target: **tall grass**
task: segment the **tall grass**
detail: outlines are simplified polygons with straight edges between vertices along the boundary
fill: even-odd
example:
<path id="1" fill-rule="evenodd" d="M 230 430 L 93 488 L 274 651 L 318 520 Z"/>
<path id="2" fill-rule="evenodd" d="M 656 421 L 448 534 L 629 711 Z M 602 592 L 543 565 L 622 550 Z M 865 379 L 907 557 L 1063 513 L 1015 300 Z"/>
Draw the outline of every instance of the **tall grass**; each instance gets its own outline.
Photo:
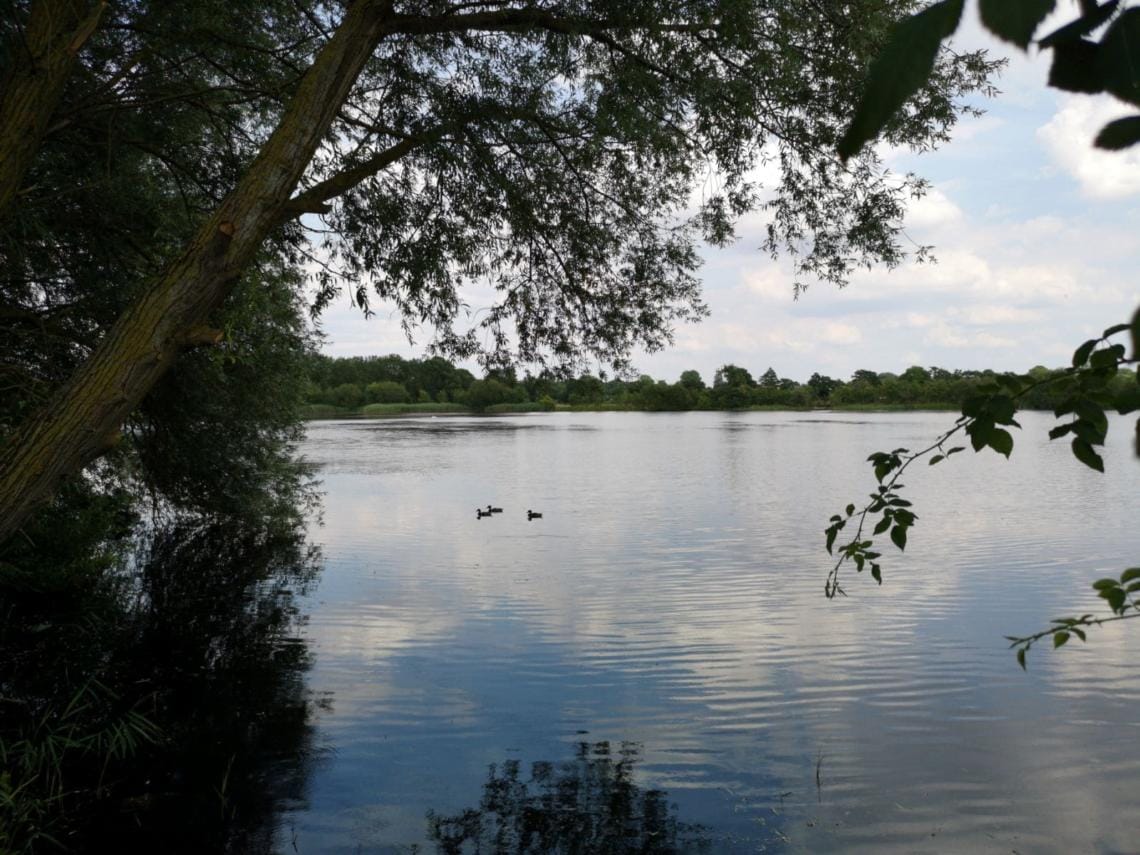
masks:
<path id="1" fill-rule="evenodd" d="M 5 770 L 0 776 L 0 853 L 32 853 L 44 842 L 62 850 L 63 845 L 56 835 L 65 813 L 68 798 L 74 794 L 68 774 L 75 769 L 97 767 L 96 795 L 102 790 L 108 769 L 115 763 L 133 759 L 145 746 L 158 743 L 162 738 L 162 730 L 136 708 L 119 711 L 120 699 L 115 693 L 93 677 L 80 685 L 62 709 L 50 704 L 40 713 L 27 716 L 24 726 L 15 732 L 0 736 L 0 766 Z M 28 704 L 28 699 L 10 702 Z"/>

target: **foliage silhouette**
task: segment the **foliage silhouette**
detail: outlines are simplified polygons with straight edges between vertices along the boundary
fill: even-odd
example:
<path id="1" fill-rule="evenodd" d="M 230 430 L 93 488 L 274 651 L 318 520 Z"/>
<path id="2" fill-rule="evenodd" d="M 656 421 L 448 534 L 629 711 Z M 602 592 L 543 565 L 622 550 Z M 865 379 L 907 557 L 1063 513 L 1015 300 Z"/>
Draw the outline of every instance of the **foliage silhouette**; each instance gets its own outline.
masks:
<path id="1" fill-rule="evenodd" d="M 317 570 L 316 558 L 290 526 L 181 525 L 151 531 L 98 574 L 83 567 L 84 587 L 45 568 L 4 569 L 0 577 L 0 607 L 5 615 L 0 662 L 0 744 L 5 770 L 0 789 L 0 850 L 37 852 L 50 837 L 65 851 L 96 852 L 112 839 L 118 852 L 272 852 L 277 812 L 301 799 L 311 758 L 311 702 L 302 683 L 309 659 L 305 644 L 295 636 L 298 617 L 293 597 L 307 586 Z"/>
<path id="2" fill-rule="evenodd" d="M 610 853 L 614 855 L 667 855 L 673 853 L 710 851 L 701 828 L 678 821 L 675 806 L 668 805 L 665 791 L 641 789 L 634 781 L 634 770 L 640 749 L 636 743 L 623 742 L 615 750 L 608 742 L 588 743 L 579 743 L 574 759 L 558 764 L 535 762 L 527 779 L 521 775 L 519 761 L 511 760 L 491 767 L 479 806 L 448 817 L 429 812 L 429 836 L 443 855 L 472 851 L 509 855 L 549 853 Z"/>
<path id="3" fill-rule="evenodd" d="M 1014 416 L 1017 405 L 1045 387 L 1052 387 L 1061 399 L 1053 411 L 1058 418 L 1071 418 L 1048 432 L 1051 440 L 1071 435 L 1070 446 L 1077 461 L 1101 473 L 1105 464 L 1097 448 L 1104 445 L 1109 425 L 1106 410 L 1127 414 L 1140 409 L 1140 325 L 1140 307 L 1130 320 L 1106 328 L 1100 337 L 1085 341 L 1074 351 L 1071 368 L 1051 376 L 998 377 L 965 402 L 956 425 L 919 452 L 901 448 L 869 455 L 878 485 L 862 507 L 851 504 L 831 518 L 825 533 L 826 550 L 833 552 L 839 532 L 854 522 L 854 536 L 838 546 L 838 556 L 824 585 L 828 598 L 844 593 L 839 574 L 847 561 L 882 584 L 881 553 L 875 550 L 874 536 L 888 532 L 894 545 L 905 550 L 908 532 L 918 518 L 901 494 L 900 475 L 913 463 L 928 456 L 932 466 L 965 449 L 947 445 L 956 434 L 967 435 L 975 453 L 987 447 L 1009 458 L 1015 442 L 1007 427 L 1020 428 Z M 1118 0 L 1081 0 L 1079 17 L 1037 41 L 1039 46 L 1053 53 L 1048 85 L 1058 89 L 1089 94 L 1106 93 L 1140 107 L 1140 69 L 1134 61 L 1133 46 L 1140 43 L 1140 8 L 1119 8 Z M 898 109 L 930 77 L 932 53 L 958 28 L 963 0 L 943 0 L 896 24 L 871 69 L 855 115 L 839 145 L 839 154 L 849 158 L 885 129 Z M 1128 568 L 1117 577 L 1098 580 L 1092 586 L 1111 609 L 1111 618 L 1085 614 L 1054 619 L 1049 627 L 1026 635 L 1007 636 L 1022 668 L 1026 667 L 1026 655 L 1036 642 L 1049 637 L 1057 649 L 1074 636 L 1085 642 L 1087 628 L 1140 617 L 1140 568 Z M 980 0 L 981 23 L 993 34 L 1025 50 L 1056 3 L 1051 0 Z M 1108 149 L 1123 149 L 1140 142 L 1140 116 L 1112 122 L 1097 135 L 1095 145 Z M 1127 356 L 1127 345 L 1114 339 L 1127 333 L 1133 355 Z M 1140 418 L 1136 423 L 1136 455 L 1140 458 Z M 870 537 L 863 533 L 867 522 L 878 516 Z M 1091 35 L 1103 26 L 1099 40 Z"/>

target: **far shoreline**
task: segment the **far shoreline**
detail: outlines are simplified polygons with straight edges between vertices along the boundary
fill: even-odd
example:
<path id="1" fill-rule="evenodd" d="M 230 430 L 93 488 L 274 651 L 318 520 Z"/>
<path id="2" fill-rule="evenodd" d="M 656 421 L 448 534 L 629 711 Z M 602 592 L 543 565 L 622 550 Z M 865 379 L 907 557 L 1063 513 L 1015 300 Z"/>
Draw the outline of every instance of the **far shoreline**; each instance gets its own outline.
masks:
<path id="1" fill-rule="evenodd" d="M 427 415 L 444 416 L 488 417 L 549 413 L 624 412 L 665 413 L 714 412 L 725 413 L 768 412 L 810 413 L 841 412 L 887 413 L 894 412 L 952 412 L 961 410 L 959 405 L 945 403 L 901 404 L 872 404 L 855 403 L 826 406 L 799 407 L 783 405 L 755 405 L 741 408 L 721 409 L 652 410 L 632 407 L 593 405 L 561 405 L 551 408 L 535 404 L 502 404 L 478 410 L 456 404 L 414 404 L 372 405 L 361 408 L 337 408 L 327 405 L 308 405 L 302 421 L 367 420 L 420 417 Z"/>

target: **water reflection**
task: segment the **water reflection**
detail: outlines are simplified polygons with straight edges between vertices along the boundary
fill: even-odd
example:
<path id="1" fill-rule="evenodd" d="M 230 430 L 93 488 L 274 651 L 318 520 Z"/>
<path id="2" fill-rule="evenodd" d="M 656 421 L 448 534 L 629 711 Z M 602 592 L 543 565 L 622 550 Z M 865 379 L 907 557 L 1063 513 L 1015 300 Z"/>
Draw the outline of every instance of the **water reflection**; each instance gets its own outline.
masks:
<path id="1" fill-rule="evenodd" d="M 1126 829 L 1140 827 L 1140 803 L 1129 796 L 1140 777 L 1140 756 L 1119 747 L 1138 725 L 1137 634 L 1105 627 L 1096 642 L 1041 657 L 1023 674 L 1000 636 L 1058 613 L 1101 609 L 1086 584 L 1134 555 L 1136 486 L 1128 430 L 1110 433 L 1119 464 L 1102 475 L 1073 464 L 1068 448 L 1047 442 L 1048 417 L 1030 413 L 1012 461 L 963 454 L 907 484 L 923 521 L 906 553 L 893 552 L 883 588 L 862 580 L 844 602 L 824 602 L 821 521 L 868 485 L 867 452 L 915 444 L 945 427 L 945 414 L 894 414 L 854 419 L 765 413 L 559 414 L 519 418 L 547 423 L 552 429 L 416 434 L 412 426 L 314 426 L 302 451 L 323 467 L 326 523 L 312 533 L 326 545 L 327 567 L 306 634 L 317 652 L 312 685 L 336 693 L 336 713 L 321 718 L 321 732 L 337 753 L 312 776 L 306 809 L 294 815 L 299 852 L 399 851 L 424 837 L 424 811 L 454 818 L 476 803 L 489 764 L 505 757 L 561 758 L 578 732 L 644 744 L 638 779 L 667 791 L 684 819 L 710 829 L 715 851 L 904 852 L 1136 850 Z M 506 512 L 478 522 L 470 509 L 492 501 Z M 542 525 L 525 521 L 527 506 L 544 510 Z"/>
<path id="2" fill-rule="evenodd" d="M 517 759 L 491 766 L 479 806 L 448 817 L 429 812 L 429 836 L 441 855 L 455 855 L 467 851 L 512 855 L 531 853 L 593 853 L 664 855 L 671 853 L 710 851 L 701 827 L 678 821 L 676 806 L 668 804 L 666 791 L 641 788 L 634 782 L 634 770 L 641 748 L 636 742 L 622 742 L 614 752 L 609 742 L 579 743 L 574 759 L 561 763 L 533 762 L 529 778 L 523 779 Z"/>
<path id="3" fill-rule="evenodd" d="M 280 812 L 301 801 L 312 760 L 312 706 L 302 679 L 311 662 L 305 643 L 297 637 L 299 617 L 295 599 L 315 577 L 318 556 L 288 526 L 231 524 L 177 525 L 149 533 L 126 566 L 108 571 L 87 602 L 60 606 L 51 590 L 18 590 L 0 584 L 0 599 L 6 619 L 0 682 L 7 703 L 0 705 L 0 734 L 15 787 L 25 786 L 25 808 L 64 803 L 63 819 L 43 815 L 68 851 L 100 851 L 112 839 L 116 852 L 278 852 L 274 839 Z M 157 728 L 157 736 L 124 749 L 105 738 L 126 723 L 145 721 Z M 45 752 L 56 745 L 59 756 L 50 774 L 67 786 L 45 787 Z M 31 830 L 13 828 L 13 847 Z"/>

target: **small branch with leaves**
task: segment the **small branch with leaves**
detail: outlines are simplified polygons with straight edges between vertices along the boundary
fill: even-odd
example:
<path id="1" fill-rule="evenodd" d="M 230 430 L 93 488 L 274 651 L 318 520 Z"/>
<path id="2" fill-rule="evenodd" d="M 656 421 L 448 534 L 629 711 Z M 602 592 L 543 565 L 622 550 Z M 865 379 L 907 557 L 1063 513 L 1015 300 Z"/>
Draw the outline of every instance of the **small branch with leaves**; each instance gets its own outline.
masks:
<path id="1" fill-rule="evenodd" d="M 956 424 L 927 447 L 913 453 L 905 447 L 869 455 L 878 485 L 860 510 L 853 502 L 841 513 L 832 516 L 824 532 L 827 551 L 837 557 L 824 584 L 827 598 L 845 593 L 839 578 L 844 564 L 850 562 L 860 572 L 867 568 L 877 583 L 882 584 L 881 553 L 875 550 L 875 537 L 887 533 L 896 547 L 905 550 L 908 532 L 918 518 L 909 500 L 902 498 L 901 475 L 917 460 L 929 457 L 929 465 L 936 465 L 966 448 L 949 442 L 958 433 L 966 434 L 975 453 L 987 447 L 1009 458 L 1015 443 L 1007 427 L 1021 427 L 1014 417 L 1018 401 L 1044 385 L 1056 386 L 1062 400 L 1053 412 L 1057 418 L 1072 417 L 1048 432 L 1051 439 L 1072 435 L 1070 446 L 1075 457 L 1088 467 L 1103 473 L 1105 464 L 1097 448 L 1104 445 L 1109 425 L 1106 411 L 1112 408 L 1123 415 L 1140 409 L 1140 376 L 1122 392 L 1113 382 L 1122 367 L 1137 364 L 1140 351 L 1140 311 L 1131 322 L 1111 326 L 1098 337 L 1084 342 L 1074 353 L 1071 366 L 1059 374 L 1035 380 L 1017 375 L 998 375 L 976 395 L 966 400 Z M 1086 627 L 1137 616 L 1133 594 L 1140 590 L 1140 568 L 1127 569 L 1118 580 L 1103 579 L 1093 584 L 1099 595 L 1106 600 L 1116 616 L 1108 618 L 1083 617 L 1056 619 L 1052 628 L 1024 637 L 1008 636 L 1023 668 L 1027 651 L 1035 641 L 1051 635 L 1057 648 L 1075 634 L 1083 641 Z M 1126 331 L 1133 339 L 1133 358 L 1126 358 L 1126 346 L 1109 340 Z M 837 548 L 838 534 L 854 521 L 855 535 Z M 871 521 L 875 521 L 870 537 L 863 534 Z"/>
<path id="2" fill-rule="evenodd" d="M 1051 621 L 1051 627 L 1026 636 L 1006 636 L 1011 648 L 1016 650 L 1017 662 L 1026 669 L 1026 655 L 1035 642 L 1051 636 L 1054 650 L 1062 646 L 1074 635 L 1084 643 L 1087 639 L 1086 628 L 1140 617 L 1140 606 L 1135 597 L 1140 591 L 1140 566 L 1126 569 L 1117 580 L 1110 577 L 1097 580 L 1092 586 L 1099 596 L 1107 602 L 1113 613 L 1112 617 L 1099 618 L 1091 614 L 1084 614 L 1079 617 L 1057 618 Z"/>

